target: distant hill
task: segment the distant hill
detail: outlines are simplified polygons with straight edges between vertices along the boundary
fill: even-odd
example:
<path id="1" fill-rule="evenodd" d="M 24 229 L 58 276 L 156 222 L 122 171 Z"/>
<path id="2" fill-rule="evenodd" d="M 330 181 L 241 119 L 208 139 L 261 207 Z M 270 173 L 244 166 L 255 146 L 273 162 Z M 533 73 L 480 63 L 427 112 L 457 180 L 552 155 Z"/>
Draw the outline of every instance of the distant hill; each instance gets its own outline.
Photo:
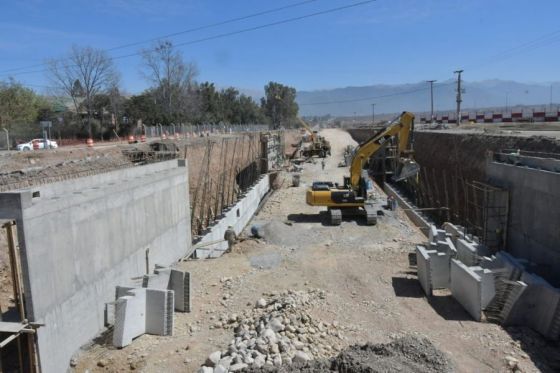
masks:
<path id="1" fill-rule="evenodd" d="M 301 114 L 307 116 L 333 115 L 334 116 L 371 115 L 372 109 L 371 104 L 376 103 L 375 109 L 376 113 L 396 113 L 406 110 L 416 112 L 428 112 L 430 108 L 429 83 L 420 82 L 412 84 L 388 85 L 377 85 L 358 87 L 351 87 L 311 91 L 298 91 L 297 98 Z M 494 107 L 505 107 L 507 95 L 507 106 L 524 105 L 546 105 L 550 103 L 551 83 L 521 83 L 512 81 L 496 80 L 487 80 L 478 82 L 463 82 L 465 90 L 462 107 L 466 109 Z M 434 85 L 434 101 L 435 111 L 445 111 L 454 110 L 456 105 L 456 85 L 454 80 L 438 82 Z M 555 81 L 552 85 L 552 97 L 554 102 L 560 102 L 560 83 Z"/>

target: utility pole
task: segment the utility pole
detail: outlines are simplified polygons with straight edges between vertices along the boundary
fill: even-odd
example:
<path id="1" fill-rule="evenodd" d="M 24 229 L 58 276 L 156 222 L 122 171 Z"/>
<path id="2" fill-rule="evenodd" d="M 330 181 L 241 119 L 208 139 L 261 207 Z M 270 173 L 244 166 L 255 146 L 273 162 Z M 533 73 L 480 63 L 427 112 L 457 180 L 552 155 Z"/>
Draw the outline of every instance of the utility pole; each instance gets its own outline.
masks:
<path id="1" fill-rule="evenodd" d="M 457 94 L 456 98 L 457 106 L 457 111 L 456 115 L 457 125 L 461 125 L 461 106 L 462 98 L 461 77 L 461 73 L 465 70 L 457 70 L 453 72 L 457 74 L 458 74 L 457 85 Z"/>
<path id="2" fill-rule="evenodd" d="M 374 126 L 375 122 L 375 105 L 377 104 L 373 103 L 371 104 L 372 106 L 372 123 Z"/>
<path id="3" fill-rule="evenodd" d="M 509 92 L 506 92 L 506 96 L 505 107 L 506 114 L 508 111 L 508 100 Z"/>
<path id="4" fill-rule="evenodd" d="M 434 121 L 434 110 L 433 91 L 433 83 L 437 81 L 435 80 L 430 80 L 426 81 L 430 84 L 430 91 L 431 109 L 431 123 L 435 122 Z"/>
<path id="5" fill-rule="evenodd" d="M 553 92 L 553 86 L 551 82 L 550 89 L 550 112 L 552 112 L 552 102 L 553 104 L 552 100 Z"/>

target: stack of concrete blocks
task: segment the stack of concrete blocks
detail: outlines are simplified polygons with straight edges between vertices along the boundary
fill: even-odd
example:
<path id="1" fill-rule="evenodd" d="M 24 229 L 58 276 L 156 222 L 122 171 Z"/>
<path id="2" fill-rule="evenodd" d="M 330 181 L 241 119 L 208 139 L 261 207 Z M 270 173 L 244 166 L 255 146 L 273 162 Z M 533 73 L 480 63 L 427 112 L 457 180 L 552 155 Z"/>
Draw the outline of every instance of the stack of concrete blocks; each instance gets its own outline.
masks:
<path id="1" fill-rule="evenodd" d="M 451 291 L 452 295 L 475 320 L 481 321 L 482 312 L 488 305 L 495 295 L 495 290 L 494 277 L 491 270 L 483 268 L 479 266 L 468 266 L 456 259 L 451 259 Z"/>
<path id="2" fill-rule="evenodd" d="M 434 289 L 444 289 L 449 287 L 450 275 L 450 260 L 456 257 L 457 253 L 454 243 L 452 242 L 451 235 L 444 230 L 438 229 L 434 225 L 430 225 L 428 232 L 428 241 L 427 246 L 420 245 L 416 247 L 416 255 L 419 280 L 424 291 L 427 295 L 431 296 Z"/>
<path id="3" fill-rule="evenodd" d="M 431 296 L 434 289 L 448 288 L 450 275 L 449 271 L 450 255 L 444 252 L 439 252 L 436 250 L 429 250 L 424 246 L 419 245 L 416 247 L 417 265 L 418 277 L 424 291 L 427 295 Z"/>
<path id="4" fill-rule="evenodd" d="M 463 227 L 447 222 L 443 224 L 443 229 L 456 247 L 457 253 L 457 258 L 462 262 L 468 266 L 474 266 L 478 265 L 481 257 L 490 255 L 489 249 L 486 246 L 479 242 L 479 238 L 470 234 L 465 234 Z"/>
<path id="5" fill-rule="evenodd" d="M 113 345 L 119 348 L 125 347 L 131 343 L 133 339 L 145 333 L 149 334 L 165 336 L 172 335 L 173 331 L 173 320 L 174 298 L 173 291 L 147 288 L 121 288 L 116 291 L 120 295 L 115 304 L 115 324 L 113 332 Z"/>
<path id="6" fill-rule="evenodd" d="M 144 333 L 160 335 L 173 335 L 173 311 L 186 312 L 191 312 L 191 291 L 190 274 L 191 273 L 157 265 L 153 275 L 143 275 L 141 283 L 130 286 L 117 286 L 116 291 L 116 302 L 114 302 L 114 325 L 113 344 L 117 347 L 123 347 L 131 343 L 132 339 Z"/>

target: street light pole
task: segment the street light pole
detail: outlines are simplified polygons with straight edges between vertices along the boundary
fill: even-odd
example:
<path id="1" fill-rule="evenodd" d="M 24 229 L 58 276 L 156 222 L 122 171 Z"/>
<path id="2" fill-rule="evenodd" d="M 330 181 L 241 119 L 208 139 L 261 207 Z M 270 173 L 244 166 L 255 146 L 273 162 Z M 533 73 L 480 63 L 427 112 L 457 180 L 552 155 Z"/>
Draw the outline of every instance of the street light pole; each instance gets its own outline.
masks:
<path id="1" fill-rule="evenodd" d="M 375 122 L 375 105 L 377 104 L 373 103 L 371 104 L 372 106 L 372 123 L 374 126 Z"/>
<path id="2" fill-rule="evenodd" d="M 431 110 L 431 123 L 435 122 L 434 121 L 434 110 L 433 91 L 433 83 L 437 81 L 435 80 L 429 80 L 426 82 L 430 83 L 430 92 Z"/>

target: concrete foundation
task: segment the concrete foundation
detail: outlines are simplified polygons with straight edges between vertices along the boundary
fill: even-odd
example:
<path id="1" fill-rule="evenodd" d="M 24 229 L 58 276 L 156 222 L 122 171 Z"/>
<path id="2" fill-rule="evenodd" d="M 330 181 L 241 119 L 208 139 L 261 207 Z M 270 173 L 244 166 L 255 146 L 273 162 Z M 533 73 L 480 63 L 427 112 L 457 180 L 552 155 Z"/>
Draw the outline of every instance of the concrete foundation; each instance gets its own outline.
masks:
<path id="1" fill-rule="evenodd" d="M 268 175 L 264 175 L 254 186 L 250 188 L 240 200 L 226 212 L 225 216 L 218 221 L 200 241 L 195 244 L 194 257 L 199 259 L 206 258 L 215 258 L 221 256 L 228 248 L 228 244 L 224 239 L 224 234 L 229 225 L 233 227 L 238 236 L 250 221 L 257 210 L 261 201 L 270 189 L 270 184 Z"/>
<path id="2" fill-rule="evenodd" d="M 76 350 L 103 330 L 105 322 L 105 304 L 114 301 L 115 287 L 146 273 L 147 264 L 153 269 L 153 262 L 169 266 L 187 253 L 191 245 L 187 171 L 185 162 L 169 161 L 81 178 L 8 193 L 0 193 L 0 219 L 12 219 L 16 221 L 19 241 L 28 320 L 46 325 L 37 331 L 38 349 L 42 373 L 66 371 L 71 357 Z"/>

